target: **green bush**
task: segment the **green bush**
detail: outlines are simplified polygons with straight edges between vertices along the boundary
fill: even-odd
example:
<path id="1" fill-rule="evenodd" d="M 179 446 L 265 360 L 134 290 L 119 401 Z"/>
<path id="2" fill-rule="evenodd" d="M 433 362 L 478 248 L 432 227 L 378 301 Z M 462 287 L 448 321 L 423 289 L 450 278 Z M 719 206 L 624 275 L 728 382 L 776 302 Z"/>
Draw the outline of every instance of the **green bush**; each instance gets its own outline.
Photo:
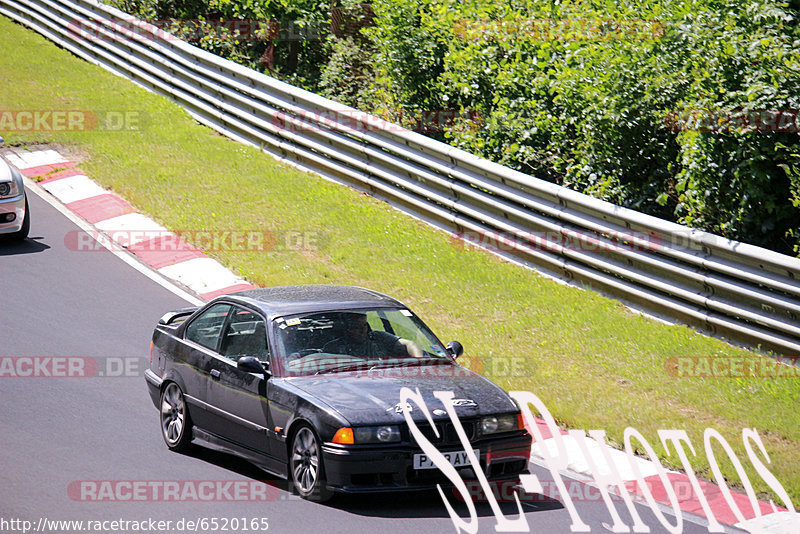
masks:
<path id="1" fill-rule="evenodd" d="M 568 1 L 514 0 L 501 4 L 485 0 L 373 0 L 370 21 L 351 34 L 275 45 L 273 75 L 347 104 L 402 122 L 419 111 L 459 111 L 459 118 L 430 135 L 497 162 L 614 203 L 781 252 L 800 255 L 800 118 L 800 51 L 799 0 L 790 4 L 768 0 L 689 0 L 682 2 L 643 0 L 634 4 L 613 0 Z M 305 0 L 295 3 L 254 0 L 175 1 L 171 0 L 114 0 L 125 9 L 142 16 L 213 17 L 288 20 L 323 25 L 330 22 L 330 5 Z M 213 39 L 199 44 L 228 58 L 263 69 L 264 43 L 237 43 Z M 365 7 L 355 0 L 344 0 L 335 7 L 356 20 Z"/>
<path id="2" fill-rule="evenodd" d="M 746 2 L 701 0 L 679 3 L 647 1 L 628 5 L 617 2 L 513 2 L 501 5 L 484 1 L 376 0 L 377 26 L 371 31 L 378 50 L 379 78 L 401 103 L 435 110 L 442 104 L 477 111 L 482 120 L 475 124 L 458 124 L 447 133 L 450 142 L 467 150 L 534 175 L 625 206 L 786 253 L 800 254 L 800 186 L 797 123 L 788 132 L 770 131 L 769 124 L 754 124 L 762 111 L 785 111 L 783 118 L 796 119 L 800 86 L 798 14 L 795 6 L 761 0 Z M 744 115 L 750 124 L 703 126 L 696 132 L 680 117 L 706 114 L 710 110 L 716 119 Z"/>
<path id="3" fill-rule="evenodd" d="M 800 143 L 795 122 L 793 132 L 786 132 L 786 117 L 796 120 L 800 102 L 800 32 L 797 25 L 797 13 L 769 2 L 751 2 L 739 8 L 700 12 L 686 17 L 687 35 L 694 37 L 683 40 L 702 61 L 693 62 L 686 70 L 692 74 L 690 89 L 678 108 L 710 111 L 697 131 L 682 132 L 678 137 L 680 150 L 673 196 L 678 200 L 674 212 L 678 221 L 735 239 L 752 242 L 778 250 L 800 254 Z"/>
<path id="4" fill-rule="evenodd" d="M 329 55 L 327 42 L 330 36 L 330 3 L 311 0 L 290 1 L 286 0 L 106 0 L 106 2 L 141 18 L 159 22 L 172 21 L 175 34 L 180 36 L 184 28 L 190 42 L 206 50 L 254 69 L 268 73 L 290 83 L 313 90 L 318 90 L 320 67 L 326 63 Z M 241 37 L 220 22 L 236 20 L 251 21 L 260 25 L 260 31 L 248 31 Z M 193 29 L 197 20 L 202 27 L 198 30 Z"/>
<path id="5" fill-rule="evenodd" d="M 329 57 L 327 63 L 321 65 L 320 91 L 323 96 L 335 99 L 345 104 L 364 111 L 374 111 L 380 107 L 383 99 L 382 92 L 376 80 L 376 73 L 373 63 L 374 49 L 365 29 L 374 19 L 370 8 L 368 12 L 358 0 L 342 0 L 338 9 L 339 26 L 329 42 Z"/>

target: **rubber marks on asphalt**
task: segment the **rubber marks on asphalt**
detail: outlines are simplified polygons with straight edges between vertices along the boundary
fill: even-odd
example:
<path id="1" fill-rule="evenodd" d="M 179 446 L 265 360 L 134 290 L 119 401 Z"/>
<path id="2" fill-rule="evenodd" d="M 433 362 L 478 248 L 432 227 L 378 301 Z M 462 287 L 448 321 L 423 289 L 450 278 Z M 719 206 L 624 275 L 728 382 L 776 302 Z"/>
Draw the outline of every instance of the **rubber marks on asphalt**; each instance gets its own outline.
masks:
<path id="1" fill-rule="evenodd" d="M 167 278 L 188 288 L 207 301 L 217 296 L 254 287 L 245 280 L 235 275 L 219 263 L 151 219 L 139 213 L 128 202 L 98 185 L 73 163 L 54 150 L 30 151 L 12 146 L 2 151 L 6 159 L 26 176 L 37 180 L 40 185 L 74 213 L 92 225 L 98 231 L 93 235 L 84 235 L 65 237 L 65 243 L 76 250 L 98 250 L 97 241 L 101 240 L 108 245 L 125 249 Z"/>

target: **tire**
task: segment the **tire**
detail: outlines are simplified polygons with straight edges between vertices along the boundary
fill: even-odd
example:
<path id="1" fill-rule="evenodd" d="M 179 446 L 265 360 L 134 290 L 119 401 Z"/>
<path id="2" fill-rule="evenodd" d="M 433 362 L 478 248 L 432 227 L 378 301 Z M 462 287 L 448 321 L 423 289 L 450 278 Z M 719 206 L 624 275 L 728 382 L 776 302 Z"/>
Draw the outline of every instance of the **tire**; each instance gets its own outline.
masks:
<path id="1" fill-rule="evenodd" d="M 12 241 L 23 241 L 28 237 L 30 228 L 30 212 L 28 202 L 26 196 L 25 205 L 25 218 L 24 216 L 22 227 L 16 232 L 9 234 L 9 239 Z"/>
<path id="2" fill-rule="evenodd" d="M 174 382 L 169 382 L 161 392 L 161 403 L 160 424 L 162 436 L 168 448 L 176 452 L 185 452 L 190 448 L 192 437 L 192 425 L 185 399 L 180 387 Z"/>
<path id="3" fill-rule="evenodd" d="M 333 492 L 327 488 L 320 442 L 314 430 L 309 425 L 302 425 L 293 435 L 289 451 L 289 475 L 293 488 L 302 498 L 316 502 L 323 502 L 328 500 L 333 496 Z"/>

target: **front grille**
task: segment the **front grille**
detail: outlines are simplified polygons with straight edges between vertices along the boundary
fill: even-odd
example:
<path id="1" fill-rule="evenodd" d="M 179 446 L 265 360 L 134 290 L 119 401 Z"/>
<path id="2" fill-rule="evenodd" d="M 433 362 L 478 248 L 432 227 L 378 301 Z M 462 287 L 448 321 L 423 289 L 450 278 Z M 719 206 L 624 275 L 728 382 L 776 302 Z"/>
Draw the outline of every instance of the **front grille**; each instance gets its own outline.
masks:
<path id="1" fill-rule="evenodd" d="M 417 426 L 425 438 L 434 444 L 440 444 L 447 445 L 460 443 L 456 429 L 452 422 L 435 422 L 436 431 L 437 429 L 439 436 L 437 437 L 432 426 L 426 423 L 417 423 Z M 478 423 L 477 421 L 466 420 L 461 422 L 467 438 L 470 442 L 476 439 Z M 411 442 L 416 444 L 416 441 L 406 425 L 405 430 L 406 434 L 405 438 Z"/>
<path id="2" fill-rule="evenodd" d="M 459 438 L 455 426 L 451 423 L 446 423 L 444 431 L 445 443 L 459 443 Z M 477 422 L 461 422 L 467 438 L 469 441 L 473 441 L 476 437 Z"/>

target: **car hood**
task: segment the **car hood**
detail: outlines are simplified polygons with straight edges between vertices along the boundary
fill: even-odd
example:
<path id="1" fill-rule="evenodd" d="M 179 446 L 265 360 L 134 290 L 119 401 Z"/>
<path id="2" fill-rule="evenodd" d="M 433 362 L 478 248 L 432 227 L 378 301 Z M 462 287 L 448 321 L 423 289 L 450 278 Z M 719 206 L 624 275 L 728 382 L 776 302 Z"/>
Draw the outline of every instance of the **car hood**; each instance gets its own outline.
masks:
<path id="1" fill-rule="evenodd" d="M 458 366 L 425 366 L 402 369 L 384 369 L 377 371 L 291 378 L 291 383 L 309 396 L 308 400 L 326 405 L 334 409 L 352 425 L 402 423 L 404 418 L 400 405 L 400 390 L 405 387 L 421 393 L 426 405 L 434 420 L 448 419 L 447 415 L 437 411 L 444 410 L 443 403 L 432 394 L 436 391 L 452 391 L 456 402 L 456 413 L 461 418 L 517 411 L 517 406 L 505 391 L 487 379 L 465 368 Z M 421 409 L 412 402 L 412 418 L 416 421 L 424 421 L 425 417 Z"/>

